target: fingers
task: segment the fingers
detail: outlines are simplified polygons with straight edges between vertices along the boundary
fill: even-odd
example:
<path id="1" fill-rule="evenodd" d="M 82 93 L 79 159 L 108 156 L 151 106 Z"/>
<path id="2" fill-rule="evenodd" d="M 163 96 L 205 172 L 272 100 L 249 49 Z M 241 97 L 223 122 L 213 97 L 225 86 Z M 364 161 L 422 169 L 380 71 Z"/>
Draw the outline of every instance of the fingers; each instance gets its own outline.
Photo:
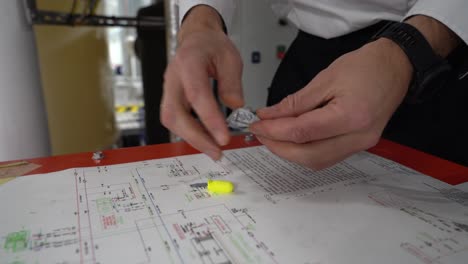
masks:
<path id="1" fill-rule="evenodd" d="M 202 152 L 206 154 L 211 158 L 215 160 L 219 160 L 222 156 L 222 152 L 212 138 L 207 134 L 205 129 L 201 125 L 201 124 L 185 111 L 178 109 L 172 109 L 174 114 L 177 115 L 177 121 L 172 125 L 171 123 L 167 123 L 167 127 L 181 137 L 191 145 L 195 148 Z"/>
<path id="2" fill-rule="evenodd" d="M 185 66 L 180 68 L 181 82 L 187 99 L 193 109 L 197 114 L 206 129 L 216 141 L 220 145 L 226 145 L 229 141 L 229 133 L 223 116 L 215 99 L 213 94 L 209 77 L 208 70 L 201 59 L 193 59 L 184 61 Z"/>
<path id="3" fill-rule="evenodd" d="M 225 58 L 220 59 L 216 65 L 217 71 L 217 77 L 219 88 L 219 95 L 221 99 L 224 104 L 232 109 L 235 109 L 243 106 L 244 104 L 243 94 L 241 81 L 242 79 L 242 69 L 243 67 L 240 55 L 238 54 L 237 50 L 233 49 L 223 57 Z"/>
<path id="4" fill-rule="evenodd" d="M 217 159 L 221 154 L 219 146 L 228 144 L 230 138 L 225 119 L 214 96 L 210 78 L 216 78 L 219 82 L 221 99 L 230 107 L 239 107 L 243 105 L 243 100 L 241 82 L 242 64 L 238 53 L 234 46 L 224 33 L 211 30 L 204 31 L 199 28 L 193 31 L 189 30 L 178 48 L 176 55 L 168 67 L 165 77 L 163 101 L 161 107 L 161 119 L 164 125 L 198 149 Z M 201 122 L 197 122 L 190 114 L 191 109 L 196 112 Z"/>
<path id="5" fill-rule="evenodd" d="M 190 113 L 190 107 L 188 102 L 184 95 L 184 91 L 181 82 L 171 74 L 165 74 L 164 93 L 161 106 L 161 121 L 163 125 L 176 134 L 184 139 L 195 148 L 203 152 L 212 158 L 216 160 L 221 157 L 221 151 L 218 146 L 209 135 L 200 123 L 195 120 Z M 168 71 L 172 70 L 170 65 Z"/>
<path id="6" fill-rule="evenodd" d="M 320 79 L 315 79 L 310 82 L 307 86 L 295 93 L 290 95 L 285 98 L 279 103 L 275 105 L 261 109 L 257 110 L 257 115 L 262 119 L 272 119 L 286 117 L 293 117 L 298 116 L 306 112 L 314 109 L 332 99 L 329 95 L 329 91 L 326 90 L 327 86 L 323 85 L 323 81 L 319 78 Z"/>
<path id="7" fill-rule="evenodd" d="M 258 140 L 268 148 L 273 153 L 285 159 L 313 169 L 320 170 L 328 167 L 343 160 L 356 152 L 367 149 L 376 145 L 380 137 L 357 133 L 355 134 L 348 134 L 324 140 L 316 141 L 304 144 L 298 144 L 294 143 L 277 141 L 258 136 L 257 135 Z"/>
<path id="8" fill-rule="evenodd" d="M 272 140 L 281 141 L 287 141 L 297 143 L 304 143 L 312 141 L 330 138 L 350 132 L 354 130 L 364 128 L 368 126 L 367 120 L 357 120 L 356 115 L 348 115 L 351 111 L 342 109 L 343 103 L 341 106 L 332 101 L 325 106 L 305 113 L 297 117 L 288 117 L 268 120 L 263 120 L 255 123 L 250 126 L 250 131 L 255 134 Z"/>

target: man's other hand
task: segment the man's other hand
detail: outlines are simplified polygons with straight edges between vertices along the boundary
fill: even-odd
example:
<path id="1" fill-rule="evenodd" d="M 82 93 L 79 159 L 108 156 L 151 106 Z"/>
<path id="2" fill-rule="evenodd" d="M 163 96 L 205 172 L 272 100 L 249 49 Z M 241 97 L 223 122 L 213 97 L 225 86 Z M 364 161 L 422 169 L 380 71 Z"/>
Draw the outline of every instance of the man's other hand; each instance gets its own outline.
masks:
<path id="1" fill-rule="evenodd" d="M 243 99 L 241 83 L 242 65 L 241 58 L 237 50 L 222 29 L 222 21 L 218 13 L 211 7 L 201 5 L 193 8 L 185 18 L 178 36 L 178 47 L 175 57 L 168 66 L 165 74 L 164 91 L 161 107 L 161 122 L 171 131 L 184 139 L 194 147 L 215 159 L 219 159 L 221 155 L 220 146 L 227 144 L 230 138 L 224 117 L 213 94 L 210 78 L 218 79 L 219 89 L 219 95 L 224 104 L 232 108 L 237 108 L 243 106 Z M 196 112 L 201 122 L 197 121 L 191 114 L 191 109 Z"/>

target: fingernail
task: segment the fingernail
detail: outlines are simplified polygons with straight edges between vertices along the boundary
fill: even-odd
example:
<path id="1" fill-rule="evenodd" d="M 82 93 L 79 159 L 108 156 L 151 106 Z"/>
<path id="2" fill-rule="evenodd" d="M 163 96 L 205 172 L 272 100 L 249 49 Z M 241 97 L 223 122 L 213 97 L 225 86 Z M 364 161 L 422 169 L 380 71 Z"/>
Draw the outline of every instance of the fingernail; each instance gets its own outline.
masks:
<path id="1" fill-rule="evenodd" d="M 250 125 L 249 127 L 249 131 L 254 134 L 256 135 L 261 134 L 261 129 L 259 127 L 258 123 L 262 121 L 257 121 L 259 122 L 256 122 Z"/>
<path id="2" fill-rule="evenodd" d="M 242 107 L 244 106 L 244 99 L 242 95 L 236 92 L 232 92 L 224 94 L 224 98 L 229 107 L 230 106 L 231 106 L 235 108 Z"/>
<path id="3" fill-rule="evenodd" d="M 237 104 L 243 106 L 244 104 L 244 99 L 242 95 L 241 94 L 235 93 L 234 95 L 233 93 L 233 98 Z"/>
<path id="4" fill-rule="evenodd" d="M 264 108 L 259 109 L 256 111 L 257 117 L 258 115 L 261 119 L 263 115 L 270 110 L 270 107 L 266 107 Z"/>
<path id="5" fill-rule="evenodd" d="M 221 151 L 219 150 L 208 150 L 204 153 L 207 154 L 211 159 L 215 160 L 219 160 L 221 157 Z"/>
<path id="6" fill-rule="evenodd" d="M 215 132 L 214 135 L 216 141 L 218 145 L 223 146 L 227 145 L 228 141 L 229 143 L 229 138 L 224 133 L 220 132 Z"/>
<path id="7" fill-rule="evenodd" d="M 249 131 L 252 133 L 257 134 L 258 132 L 256 126 L 253 124 L 252 123 L 249 127 Z"/>

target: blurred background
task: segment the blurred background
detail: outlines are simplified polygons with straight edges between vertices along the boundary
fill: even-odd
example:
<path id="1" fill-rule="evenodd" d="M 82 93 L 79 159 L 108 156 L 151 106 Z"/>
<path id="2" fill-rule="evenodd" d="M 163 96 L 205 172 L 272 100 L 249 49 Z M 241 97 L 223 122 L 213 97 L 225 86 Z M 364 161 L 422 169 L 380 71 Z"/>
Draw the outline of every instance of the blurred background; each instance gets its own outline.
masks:
<path id="1" fill-rule="evenodd" d="M 0 42 L 0 161 L 126 147 L 163 143 L 179 140 L 161 125 L 159 119 L 159 105 L 162 93 L 163 73 L 176 48 L 175 36 L 178 30 L 178 8 L 175 0 L 22 0 L 22 1 L 0 1 L 0 31 L 2 38 Z M 230 36 L 238 48 L 244 61 L 243 86 L 247 106 L 256 109 L 265 105 L 269 86 L 276 69 L 297 31 L 293 26 L 272 11 L 268 0 L 254 1 L 240 0 Z M 225 114 L 231 111 L 220 105 Z M 216 91 L 216 82 L 212 87 Z"/>

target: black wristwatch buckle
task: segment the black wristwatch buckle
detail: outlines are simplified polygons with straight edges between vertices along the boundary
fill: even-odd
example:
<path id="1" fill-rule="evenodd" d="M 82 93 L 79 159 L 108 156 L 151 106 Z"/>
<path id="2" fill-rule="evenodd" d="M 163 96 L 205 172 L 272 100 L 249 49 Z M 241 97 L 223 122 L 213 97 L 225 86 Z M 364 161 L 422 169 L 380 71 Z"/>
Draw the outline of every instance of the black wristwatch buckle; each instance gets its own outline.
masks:
<path id="1" fill-rule="evenodd" d="M 410 85 L 405 101 L 410 104 L 419 104 L 431 98 L 433 98 L 444 85 L 447 79 L 447 73 L 451 72 L 452 67 L 445 61 L 441 63 L 434 65 L 426 70 L 425 72 L 415 72 L 415 75 Z"/>

